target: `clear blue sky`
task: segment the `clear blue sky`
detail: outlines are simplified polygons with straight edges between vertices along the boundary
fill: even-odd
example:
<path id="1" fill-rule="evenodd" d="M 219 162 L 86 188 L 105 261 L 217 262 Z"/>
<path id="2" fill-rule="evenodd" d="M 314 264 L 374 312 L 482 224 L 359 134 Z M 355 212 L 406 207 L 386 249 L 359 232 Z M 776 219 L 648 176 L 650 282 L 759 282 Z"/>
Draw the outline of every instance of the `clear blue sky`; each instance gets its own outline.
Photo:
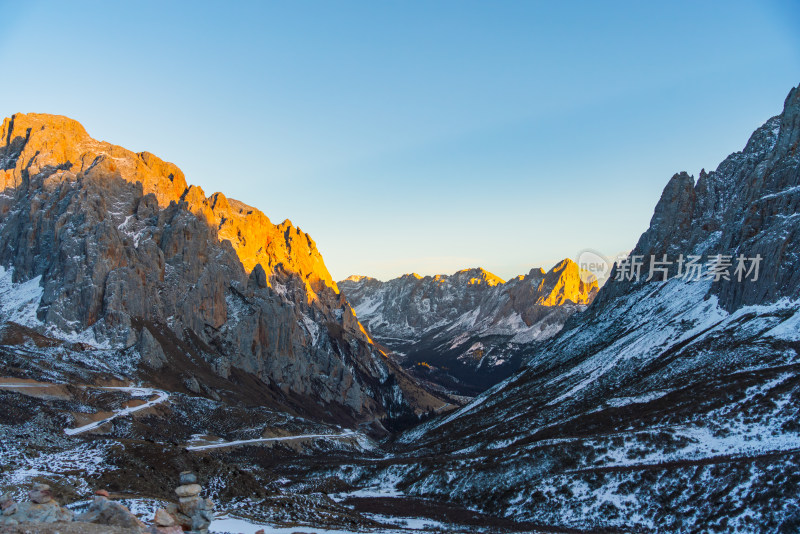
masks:
<path id="1" fill-rule="evenodd" d="M 181 166 L 190 182 L 257 206 L 276 223 L 287 217 L 314 237 L 335 279 L 362 273 L 384 279 L 413 271 L 428 275 L 478 265 L 507 278 L 591 248 L 610 254 L 630 249 L 646 226 L 663 187 L 674 171 L 712 169 L 730 152 L 742 149 L 751 131 L 780 110 L 788 90 L 800 82 L 800 10 L 797 2 L 465 2 L 186 2 L 26 2 L 2 4 L 0 113 L 45 112 L 71 116 L 84 124 L 91 135 L 137 151 L 147 150 Z"/>

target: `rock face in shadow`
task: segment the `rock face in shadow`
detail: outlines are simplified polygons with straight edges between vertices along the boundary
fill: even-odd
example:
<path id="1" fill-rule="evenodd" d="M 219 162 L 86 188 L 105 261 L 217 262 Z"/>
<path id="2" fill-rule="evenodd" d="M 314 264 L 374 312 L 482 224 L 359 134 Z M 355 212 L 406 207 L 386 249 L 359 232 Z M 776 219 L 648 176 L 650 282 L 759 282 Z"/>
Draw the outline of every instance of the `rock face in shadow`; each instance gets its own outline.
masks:
<path id="1" fill-rule="evenodd" d="M 77 121 L 55 115 L 19 114 L 4 120 L 0 136 L 0 264 L 13 273 L 13 281 L 41 294 L 26 313 L 17 313 L 13 319 L 50 335 L 113 348 L 133 348 L 142 366 L 158 370 L 166 364 L 168 351 L 149 329 L 162 329 L 178 341 L 203 346 L 203 356 L 220 376 L 227 377 L 234 367 L 255 375 L 268 384 L 325 405 L 335 404 L 363 419 L 386 414 L 386 405 L 403 405 L 403 394 L 389 377 L 394 372 L 385 357 L 379 354 L 330 276 L 312 239 L 288 221 L 275 226 L 261 211 L 218 193 L 207 197 L 199 187 L 189 186 L 179 168 L 147 152 L 137 153 L 91 138 Z"/>
<path id="2" fill-rule="evenodd" d="M 556 334 L 571 315 L 584 309 L 594 298 L 598 290 L 598 282 L 585 273 L 582 278 L 578 264 L 566 258 L 547 272 L 540 268 L 506 282 L 482 268 L 466 269 L 452 275 L 422 276 L 410 274 L 385 282 L 362 276 L 353 276 L 339 283 L 339 287 L 353 305 L 359 318 L 376 339 L 405 357 L 405 365 L 419 376 L 435 382 L 457 393 L 472 394 L 485 389 L 508 376 L 519 367 L 523 347 L 549 338 Z"/>
<path id="3" fill-rule="evenodd" d="M 711 293 L 719 296 L 720 303 L 728 312 L 743 306 L 777 301 L 783 297 L 795 297 L 800 289 L 800 255 L 796 249 L 800 236 L 797 215 L 800 210 L 800 178 L 797 171 L 800 140 L 800 90 L 794 88 L 787 97 L 782 114 L 770 119 L 753 133 L 743 150 L 730 155 L 712 172 L 701 171 L 698 181 L 684 172 L 674 175 L 665 188 L 655 209 L 649 228 L 642 236 L 631 254 L 644 256 L 644 273 L 648 271 L 651 254 L 661 259 L 665 253 L 674 260 L 681 255 L 729 255 L 735 260 L 740 254 L 748 258 L 762 256 L 758 280 L 743 285 L 734 277 L 717 281 L 712 285 Z M 609 299 L 630 290 L 631 282 L 610 284 L 600 298 Z M 674 276 L 679 268 L 673 264 L 669 273 Z"/>
<path id="4" fill-rule="evenodd" d="M 652 219 L 630 256 L 644 257 L 640 281 L 615 279 L 625 272 L 621 263 L 579 320 L 569 319 L 562 331 L 527 354 L 527 363 L 516 373 L 457 412 L 414 429 L 398 439 L 406 473 L 398 484 L 408 493 L 453 500 L 467 506 L 519 520 L 588 531 L 705 532 L 795 532 L 798 524 L 797 494 L 800 488 L 800 427 L 797 423 L 800 377 L 800 89 L 791 90 L 782 113 L 754 132 L 743 151 L 732 154 L 712 173 L 702 173 L 696 183 L 687 173 L 676 174 L 667 184 Z M 679 256 L 700 255 L 704 263 L 716 255 L 762 257 L 759 276 L 725 279 L 677 277 L 677 264 L 670 267 L 669 280 L 647 279 L 651 254 L 675 262 Z M 364 480 L 372 480 L 384 474 L 365 469 Z"/>

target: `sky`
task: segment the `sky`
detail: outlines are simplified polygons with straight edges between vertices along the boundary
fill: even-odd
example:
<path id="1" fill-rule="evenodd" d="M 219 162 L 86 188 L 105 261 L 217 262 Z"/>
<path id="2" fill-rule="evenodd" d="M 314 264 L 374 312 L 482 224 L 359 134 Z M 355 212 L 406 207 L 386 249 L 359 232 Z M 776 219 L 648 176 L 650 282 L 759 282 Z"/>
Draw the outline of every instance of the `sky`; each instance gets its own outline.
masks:
<path id="1" fill-rule="evenodd" d="M 191 183 L 260 208 L 275 224 L 287 218 L 312 236 L 335 280 L 357 273 L 385 280 L 405 273 L 434 274 L 480 266 L 506 279 L 590 249 L 609 255 L 631 249 L 648 224 L 662 189 L 674 172 L 712 170 L 730 153 L 742 149 L 752 131 L 780 110 L 789 90 L 800 83 L 800 4 L 791 1 L 653 2 L 294 1 L 290 2 L 27 2 L 0 2 L 5 31 L 0 32 L 0 114 L 39 112 L 67 115 L 81 122 L 92 136 L 137 151 L 146 150 L 178 165 Z"/>

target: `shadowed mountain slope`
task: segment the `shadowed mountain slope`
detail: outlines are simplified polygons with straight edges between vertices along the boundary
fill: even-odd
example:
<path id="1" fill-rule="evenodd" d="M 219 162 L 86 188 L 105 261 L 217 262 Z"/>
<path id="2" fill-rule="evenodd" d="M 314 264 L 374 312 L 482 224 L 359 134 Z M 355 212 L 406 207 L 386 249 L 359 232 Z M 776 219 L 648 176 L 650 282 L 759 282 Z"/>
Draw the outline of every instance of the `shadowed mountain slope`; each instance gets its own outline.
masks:
<path id="1" fill-rule="evenodd" d="M 614 267 L 612 277 L 586 312 L 568 321 L 561 332 L 529 353 L 523 369 L 457 412 L 427 423 L 403 436 L 392 464 L 376 471 L 362 466 L 363 481 L 391 472 L 399 479 L 398 486 L 410 494 L 445 499 L 511 518 L 567 527 L 644 532 L 797 532 L 800 522 L 797 495 L 800 490 L 800 203 L 800 89 L 792 89 L 781 113 L 754 132 L 743 151 L 732 154 L 714 172 L 702 173 L 697 181 L 683 172 L 668 181 L 649 226 L 627 260 Z M 687 261 L 700 255 L 703 267 L 700 277 L 688 276 Z M 667 269 L 667 279 L 657 275 L 648 281 L 650 267 Z M 746 267 L 740 280 L 737 270 L 740 255 Z M 729 261 L 727 280 L 719 267 Z M 639 264 L 642 276 L 629 278 Z M 760 256 L 759 272 L 751 268 Z M 672 266 L 652 261 L 673 261 Z"/>

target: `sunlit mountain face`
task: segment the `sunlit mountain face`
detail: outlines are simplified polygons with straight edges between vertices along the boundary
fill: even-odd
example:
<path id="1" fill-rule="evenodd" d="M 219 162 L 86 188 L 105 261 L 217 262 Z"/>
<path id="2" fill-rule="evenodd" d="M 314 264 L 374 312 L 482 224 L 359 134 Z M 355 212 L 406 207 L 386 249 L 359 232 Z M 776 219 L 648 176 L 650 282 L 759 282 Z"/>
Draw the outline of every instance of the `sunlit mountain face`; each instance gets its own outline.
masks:
<path id="1" fill-rule="evenodd" d="M 412 274 L 385 282 L 362 276 L 353 276 L 339 283 L 340 289 L 354 307 L 357 315 L 375 339 L 393 351 L 393 355 L 410 373 L 444 395 L 470 396 L 480 392 L 506 378 L 518 369 L 525 353 L 535 344 L 555 336 L 570 316 L 586 309 L 598 291 L 597 282 L 589 272 L 582 272 L 571 259 L 561 261 L 548 272 L 540 268 L 506 282 L 481 268 L 462 270 L 452 275 L 422 276 Z"/>

